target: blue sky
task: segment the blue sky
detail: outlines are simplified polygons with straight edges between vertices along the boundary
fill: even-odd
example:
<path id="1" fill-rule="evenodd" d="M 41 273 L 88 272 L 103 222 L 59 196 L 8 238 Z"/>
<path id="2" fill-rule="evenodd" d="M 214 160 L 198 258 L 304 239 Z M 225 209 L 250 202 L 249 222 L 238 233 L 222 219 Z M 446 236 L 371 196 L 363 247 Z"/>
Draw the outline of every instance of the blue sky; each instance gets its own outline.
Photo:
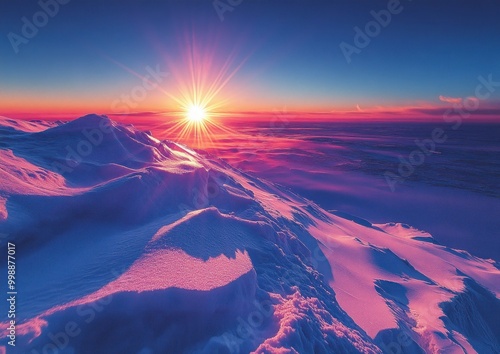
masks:
<path id="1" fill-rule="evenodd" d="M 210 67 L 204 68 L 213 76 L 231 56 L 230 68 L 239 68 L 224 89 L 232 95 L 228 109 L 263 110 L 286 106 L 299 110 L 318 111 L 346 110 L 356 106 L 371 107 L 413 106 L 439 104 L 439 96 L 466 97 L 473 94 L 479 76 L 491 74 L 500 80 L 500 3 L 496 1 L 401 1 L 388 24 L 347 62 L 340 48 L 342 42 L 353 45 L 356 26 L 364 31 L 366 23 L 374 20 L 371 11 L 386 11 L 391 1 L 320 1 L 310 0 L 288 1 L 243 0 L 239 5 L 232 6 L 225 0 L 220 2 L 233 9 L 224 12 L 222 21 L 212 1 L 114 1 L 72 0 L 59 6 L 58 12 L 26 43 L 17 44 L 17 54 L 12 45 L 12 33 L 21 36 L 24 16 L 31 21 L 41 7 L 36 1 L 6 0 L 0 6 L 0 89 L 5 113 L 27 110 L 42 111 L 52 107 L 56 110 L 106 109 L 113 100 L 134 86 L 147 67 L 159 65 L 166 71 L 189 72 L 182 65 L 187 63 L 186 48 L 196 47 L 203 59 L 211 61 Z M 164 94 L 154 92 L 136 108 L 145 110 L 171 109 Z M 178 81 L 166 79 L 161 89 L 175 94 Z"/>

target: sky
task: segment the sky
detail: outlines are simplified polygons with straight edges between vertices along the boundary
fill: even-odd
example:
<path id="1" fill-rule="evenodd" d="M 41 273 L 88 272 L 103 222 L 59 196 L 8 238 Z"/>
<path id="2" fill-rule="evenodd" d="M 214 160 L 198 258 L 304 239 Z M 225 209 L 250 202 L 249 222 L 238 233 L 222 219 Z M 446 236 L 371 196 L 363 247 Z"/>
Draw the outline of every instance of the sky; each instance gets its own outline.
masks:
<path id="1" fill-rule="evenodd" d="M 39 1 L 4 0 L 0 4 L 0 115 L 18 117 L 68 116 L 89 113 L 112 114 L 181 111 L 194 102 L 217 112 L 267 112 L 278 110 L 305 112 L 326 116 L 344 115 L 348 117 L 371 116 L 441 116 L 450 107 L 468 107 L 478 116 L 500 120 L 500 3 L 496 1 L 428 1 L 392 0 L 388 1 L 248 0 L 121 0 L 43 0 Z"/>

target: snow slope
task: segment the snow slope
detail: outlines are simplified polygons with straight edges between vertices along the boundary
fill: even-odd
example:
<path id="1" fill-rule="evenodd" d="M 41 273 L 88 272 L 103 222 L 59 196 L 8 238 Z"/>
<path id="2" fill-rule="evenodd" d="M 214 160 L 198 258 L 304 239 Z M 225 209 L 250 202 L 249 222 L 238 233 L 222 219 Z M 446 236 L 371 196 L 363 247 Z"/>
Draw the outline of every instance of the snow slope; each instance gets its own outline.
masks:
<path id="1" fill-rule="evenodd" d="M 167 141 L 160 141 L 131 127 L 115 123 L 103 116 L 89 115 L 68 123 L 51 126 L 7 120 L 0 121 L 0 232 L 3 246 L 9 240 L 17 245 L 17 336 L 15 349 L 7 344 L 7 319 L 2 317 L 0 351 L 18 353 L 420 353 L 500 353 L 500 272 L 496 263 L 436 243 L 430 234 L 402 224 L 373 224 L 340 211 L 327 211 L 285 189 L 237 170 L 211 155 Z M 1 274 L 6 274 L 6 264 L 2 264 Z M 7 313 L 5 302 L 0 311 Z"/>

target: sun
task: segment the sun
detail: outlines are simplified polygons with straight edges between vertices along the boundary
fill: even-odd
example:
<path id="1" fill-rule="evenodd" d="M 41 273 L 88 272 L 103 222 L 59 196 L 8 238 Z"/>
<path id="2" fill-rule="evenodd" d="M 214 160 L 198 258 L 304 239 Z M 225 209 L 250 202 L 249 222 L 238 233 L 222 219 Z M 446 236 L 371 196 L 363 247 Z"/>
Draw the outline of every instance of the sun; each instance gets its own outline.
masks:
<path id="1" fill-rule="evenodd" d="M 198 105 L 193 105 L 188 108 L 186 115 L 186 117 L 190 122 L 197 123 L 201 123 L 206 117 L 206 112 L 204 108 Z"/>
<path id="2" fill-rule="evenodd" d="M 179 60 L 173 60 L 167 55 L 168 66 L 175 81 L 176 92 L 161 91 L 171 100 L 165 110 L 165 134 L 169 136 L 171 140 L 196 148 L 208 150 L 216 144 L 216 140 L 225 134 L 235 135 L 239 133 L 224 125 L 227 119 L 234 114 L 226 112 L 231 95 L 236 95 L 237 91 L 235 85 L 230 89 L 226 87 L 248 58 L 243 59 L 240 63 L 234 63 L 235 59 L 240 57 L 235 49 L 221 60 L 215 55 L 218 51 L 210 45 L 199 43 L 193 33 L 187 33 L 187 37 L 181 41 L 183 49 Z"/>

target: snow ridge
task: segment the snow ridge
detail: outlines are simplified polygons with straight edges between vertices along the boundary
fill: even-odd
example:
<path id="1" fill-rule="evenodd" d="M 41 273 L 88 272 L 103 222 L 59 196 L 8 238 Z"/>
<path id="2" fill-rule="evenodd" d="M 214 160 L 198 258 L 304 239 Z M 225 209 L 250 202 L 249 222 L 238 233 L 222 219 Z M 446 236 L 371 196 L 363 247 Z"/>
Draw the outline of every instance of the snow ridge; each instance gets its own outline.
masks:
<path id="1" fill-rule="evenodd" d="M 306 199 L 237 170 L 217 158 L 168 141 L 161 141 L 132 127 L 116 123 L 104 116 L 88 115 L 68 123 L 50 126 L 39 123 L 22 124 L 12 120 L 0 120 L 0 233 L 23 250 L 18 277 L 23 296 L 19 303 L 16 346 L 24 352 L 35 353 L 53 349 L 61 353 L 378 353 L 499 352 L 499 320 L 491 314 L 499 314 L 500 272 L 494 262 L 436 244 L 428 233 L 395 223 L 376 225 L 339 211 L 327 212 Z"/>

